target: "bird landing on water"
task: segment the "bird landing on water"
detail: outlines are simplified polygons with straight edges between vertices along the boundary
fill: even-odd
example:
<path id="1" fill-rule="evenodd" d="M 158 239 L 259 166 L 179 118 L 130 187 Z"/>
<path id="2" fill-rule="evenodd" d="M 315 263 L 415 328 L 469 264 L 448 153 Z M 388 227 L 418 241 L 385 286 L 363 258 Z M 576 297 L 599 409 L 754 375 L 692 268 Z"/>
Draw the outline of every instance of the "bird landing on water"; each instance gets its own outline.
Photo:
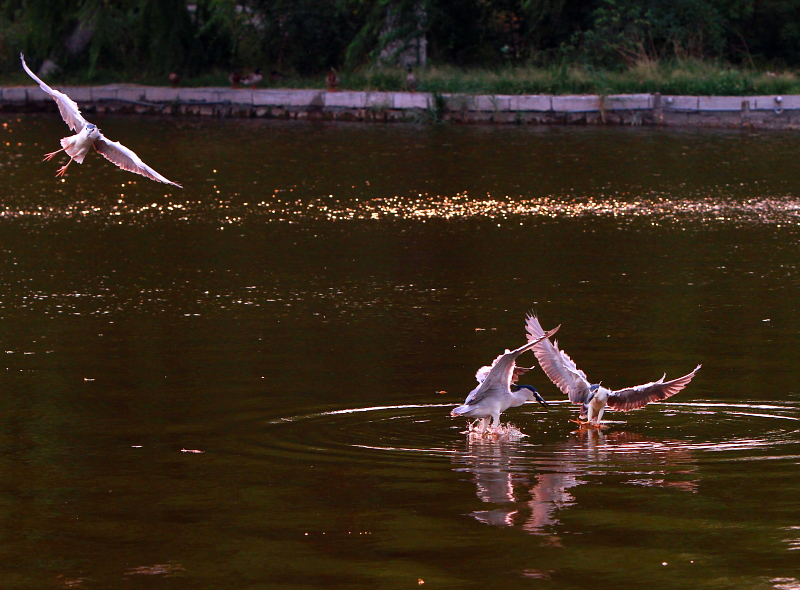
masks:
<path id="1" fill-rule="evenodd" d="M 458 406 L 451 411 L 451 417 L 465 417 L 478 419 L 468 428 L 468 432 L 479 430 L 480 434 L 496 432 L 501 433 L 500 415 L 509 408 L 521 406 L 529 401 L 537 401 L 546 407 L 547 403 L 533 386 L 514 384 L 520 375 L 530 369 L 516 366 L 516 358 L 524 352 L 531 349 L 540 341 L 556 333 L 560 326 L 543 334 L 541 338 L 530 342 L 512 351 L 507 351 L 496 358 L 491 366 L 482 367 L 476 374 L 478 385 L 467 397 L 462 405 Z"/>
<path id="2" fill-rule="evenodd" d="M 669 381 L 665 381 L 666 374 L 657 381 L 618 390 L 611 390 L 598 383 L 592 384 L 582 370 L 578 369 L 575 363 L 565 351 L 559 349 L 557 343 L 550 342 L 549 338 L 543 338 L 544 332 L 537 317 L 532 313 L 527 316 L 526 327 L 529 341 L 534 342 L 533 351 L 546 375 L 569 399 L 572 403 L 582 406 L 578 422 L 583 427 L 600 427 L 603 414 L 606 409 L 628 411 L 642 408 L 648 404 L 666 399 L 678 393 L 689 384 L 701 367 L 698 363 L 695 369 L 685 375 Z"/>

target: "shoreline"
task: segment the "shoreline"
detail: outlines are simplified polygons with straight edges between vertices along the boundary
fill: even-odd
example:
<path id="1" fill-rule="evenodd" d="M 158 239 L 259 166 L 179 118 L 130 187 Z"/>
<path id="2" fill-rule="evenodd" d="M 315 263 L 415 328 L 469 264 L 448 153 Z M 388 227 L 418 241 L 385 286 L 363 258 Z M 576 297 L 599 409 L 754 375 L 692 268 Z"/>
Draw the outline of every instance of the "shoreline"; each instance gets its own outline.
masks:
<path id="1" fill-rule="evenodd" d="M 645 125 L 649 126 L 778 129 L 800 129 L 800 95 L 728 96 L 663 96 L 659 94 L 593 95 L 487 95 L 349 91 L 328 92 L 324 90 L 197 88 L 177 88 L 117 84 L 101 86 L 78 86 L 57 88 L 72 98 L 84 112 L 184 116 L 258 118 L 329 121 L 398 122 L 426 122 L 445 121 L 464 124 L 579 125 Z M 37 86 L 0 87 L 0 112 L 57 112 L 57 107 L 52 98 Z"/>

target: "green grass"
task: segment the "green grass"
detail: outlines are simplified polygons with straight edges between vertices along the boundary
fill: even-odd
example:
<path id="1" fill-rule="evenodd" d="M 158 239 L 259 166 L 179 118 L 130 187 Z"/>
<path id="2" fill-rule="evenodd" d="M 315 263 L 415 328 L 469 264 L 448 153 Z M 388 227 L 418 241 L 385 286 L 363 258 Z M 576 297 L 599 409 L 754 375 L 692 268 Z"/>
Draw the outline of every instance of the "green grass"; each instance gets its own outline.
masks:
<path id="1" fill-rule="evenodd" d="M 791 71 L 773 72 L 748 70 L 696 61 L 683 61 L 664 64 L 644 61 L 622 71 L 601 71 L 578 66 L 542 68 L 528 67 L 510 67 L 494 69 L 460 69 L 452 67 L 432 67 L 417 73 L 420 83 L 419 91 L 440 93 L 507 94 L 626 94 L 659 92 L 663 94 L 732 96 L 752 94 L 787 94 L 800 93 L 800 76 Z M 361 74 L 353 80 L 353 87 L 395 90 L 403 89 L 404 72 L 385 71 L 378 77 Z M 342 76 L 343 87 L 349 82 L 348 77 Z"/>
<path id="2" fill-rule="evenodd" d="M 543 67 L 523 66 L 509 66 L 494 68 L 459 68 L 451 66 L 434 66 L 414 71 L 420 82 L 418 91 L 435 93 L 504 94 L 626 94 L 659 92 L 663 94 L 682 95 L 728 96 L 768 94 L 800 94 L 800 74 L 789 70 L 766 71 L 696 60 L 662 62 L 645 60 L 619 71 L 598 70 L 577 65 Z M 340 72 L 340 90 L 399 91 L 405 90 L 406 71 L 399 68 L 364 68 L 359 70 Z M 169 85 L 163 76 L 101 72 L 90 80 L 85 76 L 60 76 L 50 80 L 55 85 L 119 83 L 123 82 L 154 85 Z M 325 73 L 313 77 L 290 75 L 271 81 L 267 75 L 259 87 L 325 89 Z M 227 72 L 216 71 L 181 81 L 181 87 L 229 86 Z M 21 72 L 0 79 L 0 85 L 29 84 L 29 79 Z"/>

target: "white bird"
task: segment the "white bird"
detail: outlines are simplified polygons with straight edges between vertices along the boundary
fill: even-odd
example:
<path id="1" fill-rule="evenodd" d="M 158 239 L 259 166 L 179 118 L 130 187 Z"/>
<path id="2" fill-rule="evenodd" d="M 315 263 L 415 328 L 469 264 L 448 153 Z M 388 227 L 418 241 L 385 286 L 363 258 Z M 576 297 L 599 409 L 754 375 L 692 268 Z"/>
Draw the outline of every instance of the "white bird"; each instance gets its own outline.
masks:
<path id="1" fill-rule="evenodd" d="M 533 351 L 546 375 L 564 393 L 568 395 L 570 401 L 581 406 L 579 424 L 598 427 L 605 409 L 628 411 L 641 408 L 649 403 L 666 399 L 680 392 L 692 379 L 701 366 L 698 364 L 694 370 L 684 376 L 665 382 L 666 374 L 657 381 L 613 391 L 606 388 L 599 384 L 591 384 L 583 371 L 578 369 L 571 358 L 548 339 L 541 337 L 545 334 L 536 316 L 529 313 L 526 323 L 529 342 L 534 342 Z"/>
<path id="2" fill-rule="evenodd" d="M 483 367 L 475 374 L 479 384 L 467 397 L 464 403 L 451 411 L 451 417 L 461 416 L 481 419 L 480 433 L 484 434 L 489 427 L 499 428 L 501 413 L 511 407 L 521 406 L 526 402 L 535 400 L 546 406 L 546 402 L 533 387 L 528 385 L 518 386 L 512 384 L 520 374 L 530 369 L 516 366 L 516 358 L 524 352 L 532 348 L 539 342 L 556 333 L 560 325 L 535 340 L 512 351 L 507 351 L 496 358 L 490 367 Z"/>
<path id="3" fill-rule="evenodd" d="M 131 150 L 119 143 L 108 140 L 94 124 L 89 123 L 83 118 L 77 104 L 65 94 L 51 88 L 31 71 L 24 60 L 24 55 L 20 54 L 21 59 L 24 70 L 35 80 L 43 91 L 54 98 L 64 122 L 77 134 L 60 139 L 62 149 L 45 155 L 44 160 L 49 160 L 62 151 L 66 152 L 70 157 L 69 163 L 58 169 L 56 176 L 63 176 L 68 166 L 73 160 L 80 164 L 83 160 L 91 147 L 95 148 L 103 157 L 124 170 L 145 176 L 153 180 L 183 188 L 180 184 L 170 181 L 147 165 Z"/>

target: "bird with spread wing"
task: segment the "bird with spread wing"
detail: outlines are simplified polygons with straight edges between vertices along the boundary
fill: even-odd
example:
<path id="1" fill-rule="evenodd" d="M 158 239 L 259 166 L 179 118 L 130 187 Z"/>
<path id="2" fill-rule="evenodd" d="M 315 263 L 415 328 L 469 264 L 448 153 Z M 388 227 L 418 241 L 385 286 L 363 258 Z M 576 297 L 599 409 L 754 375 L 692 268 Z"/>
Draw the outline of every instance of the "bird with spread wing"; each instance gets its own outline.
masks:
<path id="1" fill-rule="evenodd" d="M 512 351 L 507 351 L 496 358 L 491 366 L 482 367 L 476 374 L 479 385 L 467 396 L 464 403 L 451 411 L 451 417 L 460 417 L 477 418 L 476 423 L 480 422 L 479 433 L 483 434 L 492 428 L 497 429 L 500 425 L 500 414 L 509 408 L 523 405 L 526 401 L 537 401 L 544 406 L 548 405 L 534 387 L 529 385 L 516 386 L 517 377 L 530 369 L 516 366 L 516 358 L 524 352 L 531 349 L 539 342 L 555 334 L 560 326 L 542 334 L 538 340 L 534 340 Z"/>
<path id="2" fill-rule="evenodd" d="M 699 363 L 693 371 L 681 377 L 668 381 L 664 381 L 666 374 L 657 381 L 618 390 L 610 390 L 599 384 L 591 384 L 583 371 L 579 369 L 567 353 L 559 349 L 557 343 L 553 343 L 546 337 L 537 317 L 532 313 L 527 316 L 526 327 L 529 344 L 533 342 L 533 351 L 546 375 L 563 393 L 567 394 L 571 402 L 581 406 L 581 410 L 578 422 L 581 426 L 599 427 L 602 416 L 606 408 L 614 410 L 628 411 L 641 408 L 649 403 L 664 400 L 676 394 L 686 387 L 701 367 Z"/>
<path id="3" fill-rule="evenodd" d="M 24 70 L 37 82 L 40 88 L 54 99 L 65 123 L 77 134 L 60 139 L 62 149 L 45 155 L 44 160 L 49 160 L 62 151 L 66 152 L 70 158 L 69 162 L 58 170 L 56 176 L 63 176 L 68 166 L 73 160 L 80 164 L 83 160 L 91 147 L 112 163 L 124 170 L 142 175 L 155 181 L 172 185 L 182 188 L 180 184 L 169 180 L 144 163 L 134 152 L 120 143 L 108 140 L 95 125 L 87 122 L 83 117 L 77 104 L 64 93 L 51 88 L 31 71 L 25 62 L 24 55 L 20 54 L 21 59 Z"/>

